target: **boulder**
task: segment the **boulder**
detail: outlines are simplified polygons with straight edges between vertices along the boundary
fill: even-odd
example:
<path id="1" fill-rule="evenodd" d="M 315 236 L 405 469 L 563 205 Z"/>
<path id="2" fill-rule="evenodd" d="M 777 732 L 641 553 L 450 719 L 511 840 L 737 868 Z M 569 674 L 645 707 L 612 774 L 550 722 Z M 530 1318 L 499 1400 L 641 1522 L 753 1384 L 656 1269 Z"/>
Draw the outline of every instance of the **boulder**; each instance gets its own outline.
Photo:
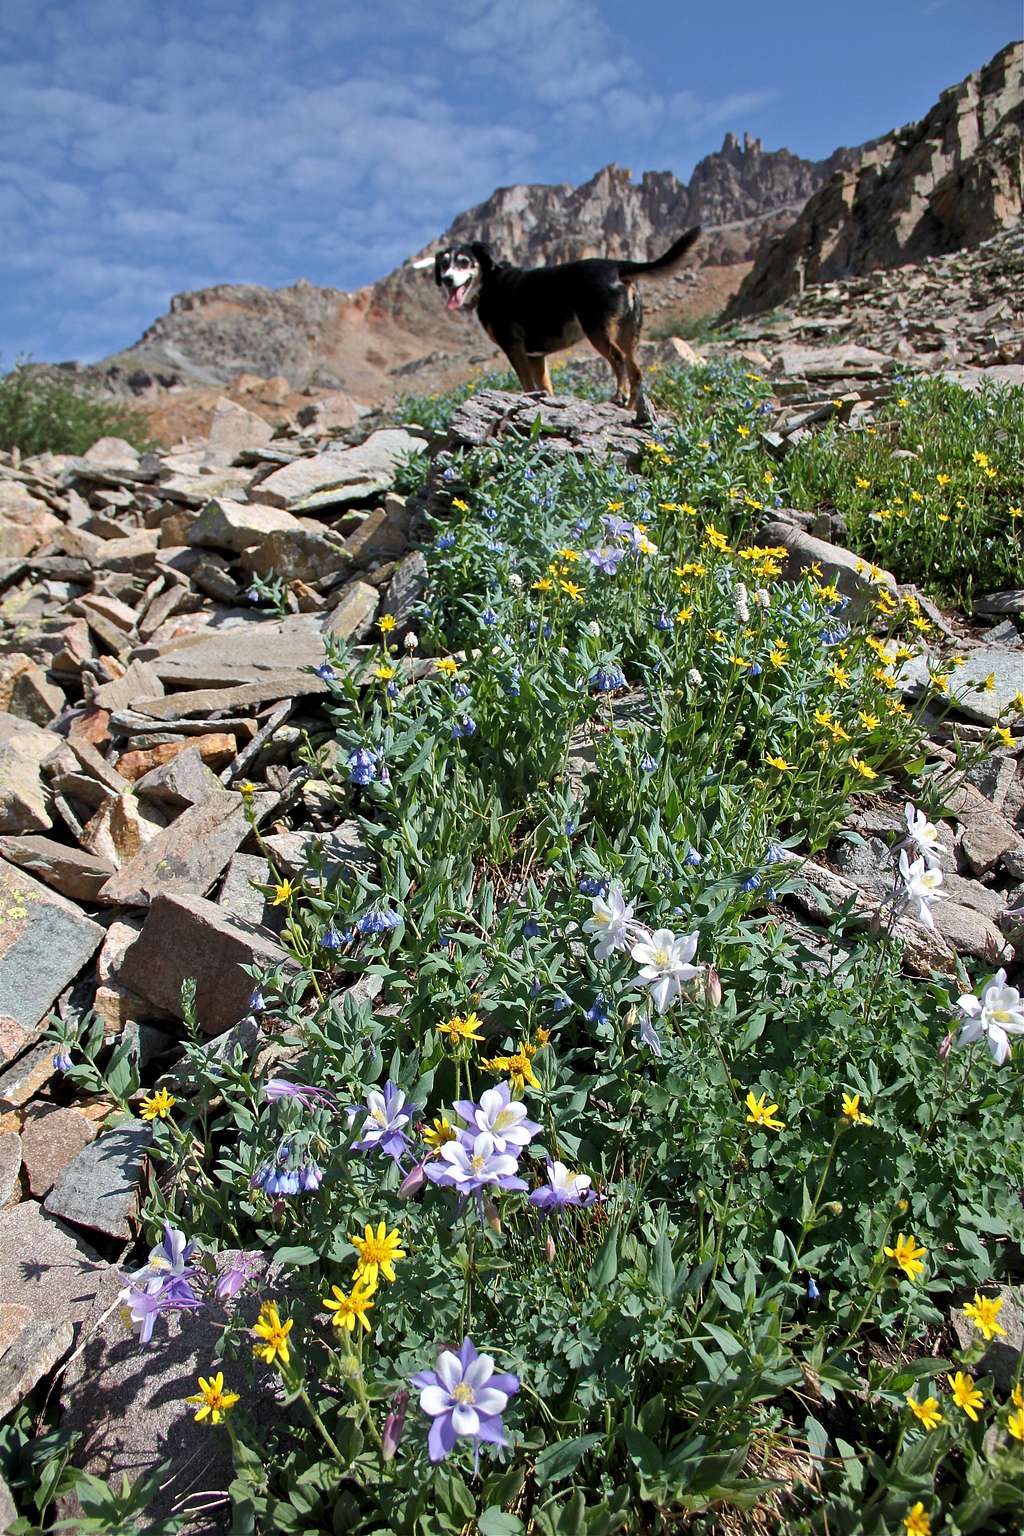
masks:
<path id="1" fill-rule="evenodd" d="M 242 502 L 213 498 L 190 524 L 186 534 L 186 541 L 190 546 L 222 549 L 237 554 L 260 543 L 273 533 L 301 531 L 302 525 L 294 516 L 278 507 L 258 502 Z"/>
<path id="2" fill-rule="evenodd" d="M 815 536 L 780 515 L 760 528 L 757 541 L 768 546 L 784 546 L 789 553 L 783 570 L 784 580 L 798 580 L 806 569 L 816 564 L 820 566 L 822 583 L 835 585 L 855 606 L 864 607 L 871 601 L 878 586 L 884 585 L 895 595 L 897 588 L 896 580 L 889 571 L 881 570 L 873 577 L 871 565 L 854 552 Z"/>
<path id="3" fill-rule="evenodd" d="M 106 1131 L 83 1148 L 61 1172 L 43 1204 L 48 1214 L 123 1242 L 136 1234 L 140 1189 L 148 1149 L 152 1140 L 152 1127 L 145 1122 L 132 1120 Z"/>
<path id="4" fill-rule="evenodd" d="M 365 500 L 389 489 L 393 484 L 398 466 L 411 456 L 424 450 L 424 440 L 402 429 L 381 429 L 357 447 L 326 451 L 302 458 L 271 473 L 256 489 L 260 499 L 274 506 L 295 510 L 346 504 Z"/>
<path id="5" fill-rule="evenodd" d="M 22 871 L 0 860 L 0 907 L 5 919 L 0 925 L 0 1061 L 9 1060 L 37 1038 L 40 1026 L 60 992 L 75 978 L 102 942 L 104 929 L 84 916 L 72 903 Z"/>

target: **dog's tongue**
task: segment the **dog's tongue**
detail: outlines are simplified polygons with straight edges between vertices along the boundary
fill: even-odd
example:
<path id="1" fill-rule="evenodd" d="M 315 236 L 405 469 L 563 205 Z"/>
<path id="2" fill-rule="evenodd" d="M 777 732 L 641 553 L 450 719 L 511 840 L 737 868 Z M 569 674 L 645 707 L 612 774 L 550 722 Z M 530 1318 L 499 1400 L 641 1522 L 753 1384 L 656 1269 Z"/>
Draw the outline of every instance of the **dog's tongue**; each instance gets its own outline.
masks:
<path id="1" fill-rule="evenodd" d="M 464 301 L 465 293 L 465 287 L 461 285 L 452 290 L 448 298 L 446 308 L 451 311 L 461 308 Z"/>

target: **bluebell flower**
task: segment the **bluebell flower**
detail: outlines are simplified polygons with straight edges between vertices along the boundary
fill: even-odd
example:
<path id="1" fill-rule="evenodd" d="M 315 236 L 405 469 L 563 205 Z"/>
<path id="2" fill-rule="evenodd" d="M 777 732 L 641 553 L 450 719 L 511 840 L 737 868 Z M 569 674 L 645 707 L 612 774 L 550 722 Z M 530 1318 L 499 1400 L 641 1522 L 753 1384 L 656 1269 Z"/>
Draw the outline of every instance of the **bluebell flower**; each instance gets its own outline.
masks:
<path id="1" fill-rule="evenodd" d="M 546 639 L 550 639 L 553 632 L 553 627 L 551 621 L 546 621 L 543 627 L 543 637 Z"/>
<path id="2" fill-rule="evenodd" d="M 770 865 L 785 861 L 785 857 L 784 852 L 777 843 L 772 842 L 768 844 L 765 856 L 765 862 Z"/>
<path id="3" fill-rule="evenodd" d="M 607 881 L 594 877 L 584 876 L 579 879 L 578 888 L 581 894 L 592 897 L 604 895 L 607 889 Z"/>
<path id="4" fill-rule="evenodd" d="M 570 998 L 564 994 L 561 994 L 555 998 L 552 1004 L 553 1012 L 560 1013 L 573 1006 Z"/>
<path id="5" fill-rule="evenodd" d="M 486 505 L 482 511 L 482 515 L 488 523 L 494 523 L 497 519 L 498 514 L 495 508 L 491 505 Z"/>
<path id="6" fill-rule="evenodd" d="M 577 822 L 572 818 L 568 818 L 564 825 L 564 836 L 571 837 L 575 834 L 577 827 Z"/>
<path id="7" fill-rule="evenodd" d="M 742 882 L 740 889 L 748 893 L 758 888 L 761 884 L 761 880 L 760 876 L 756 874 L 752 874 L 748 879 Z"/>
<path id="8" fill-rule="evenodd" d="M 599 993 L 590 1008 L 586 1010 L 586 1018 L 591 1022 L 597 1024 L 604 1024 L 609 1017 L 603 994 Z"/>
<path id="9" fill-rule="evenodd" d="M 531 979 L 530 988 L 530 992 L 532 996 L 536 996 L 540 993 L 542 986 L 540 979 L 536 975 Z"/>
<path id="10" fill-rule="evenodd" d="M 758 662 L 753 662 L 749 670 L 752 677 L 756 677 L 762 673 L 762 667 Z"/>
<path id="11" fill-rule="evenodd" d="M 379 761 L 379 754 L 366 747 L 359 747 L 351 751 L 348 756 L 349 774 L 349 782 L 358 785 L 365 785 L 373 781 L 377 776 L 377 765 Z"/>
<path id="12" fill-rule="evenodd" d="M 503 541 L 496 539 L 490 539 L 486 541 L 485 548 L 492 553 L 504 553 L 506 546 Z M 490 590 L 497 590 L 500 584 L 495 577 L 489 583 Z"/>
<path id="13" fill-rule="evenodd" d="M 528 498 L 531 505 L 535 506 L 539 506 L 542 500 L 541 496 L 536 492 L 532 492 Z"/>
<path id="14" fill-rule="evenodd" d="M 73 1060 L 66 1047 L 62 1046 L 53 1054 L 52 1063 L 54 1069 L 62 1073 L 66 1072 L 72 1068 L 73 1064 Z"/>
<path id="15" fill-rule="evenodd" d="M 516 697 L 520 696 L 521 690 L 518 678 L 514 675 L 509 679 L 502 679 L 502 686 L 503 692 L 509 697 Z"/>
<path id="16" fill-rule="evenodd" d="M 842 625 L 824 628 L 820 633 L 821 642 L 827 647 L 833 647 L 843 644 L 848 637 L 848 628 Z"/>
<path id="17" fill-rule="evenodd" d="M 626 686 L 626 680 L 622 668 L 614 663 L 606 668 L 597 668 L 590 678 L 590 685 L 593 691 L 600 693 L 613 691 Z"/>
<path id="18" fill-rule="evenodd" d="M 386 684 L 386 692 L 389 697 L 396 698 L 399 696 L 400 690 L 398 683 L 393 679 Z M 386 769 L 381 773 L 381 782 L 387 784 L 390 780 Z"/>
<path id="19" fill-rule="evenodd" d="M 529 481 L 535 480 L 536 475 L 535 471 L 529 467 L 523 469 L 523 478 Z"/>
<path id="20" fill-rule="evenodd" d="M 498 616 L 494 609 L 489 606 L 482 611 L 480 617 L 482 623 L 489 627 L 496 625 L 498 621 Z"/>
<path id="21" fill-rule="evenodd" d="M 315 1161 L 311 1160 L 302 1164 L 298 1174 L 300 1189 L 304 1192 L 314 1192 L 320 1187 L 323 1177 L 323 1171 Z"/>
<path id="22" fill-rule="evenodd" d="M 536 919 L 530 918 L 523 924 L 522 935 L 524 939 L 529 939 L 534 938 L 540 935 L 542 931 L 541 925 Z"/>
<path id="23" fill-rule="evenodd" d="M 335 669 L 331 666 L 329 662 L 325 661 L 316 668 L 316 675 L 324 681 L 329 682 L 336 680 L 337 676 Z"/>
<path id="24" fill-rule="evenodd" d="M 778 898 L 778 891 L 773 887 L 768 887 L 766 891 L 766 896 L 769 901 L 776 901 Z"/>
<path id="25" fill-rule="evenodd" d="M 364 935 L 371 935 L 393 930 L 398 924 L 400 919 L 398 914 L 387 908 L 379 908 L 372 910 L 359 919 L 356 925 L 358 932 Z"/>
<path id="26" fill-rule="evenodd" d="M 440 550 L 446 550 L 452 548 L 456 542 L 455 534 L 448 531 L 436 538 L 435 547 Z"/>
<path id="27" fill-rule="evenodd" d="M 655 627 L 661 631 L 667 631 L 673 629 L 673 621 L 666 613 L 662 612 L 657 617 L 655 621 Z"/>
<path id="28" fill-rule="evenodd" d="M 807 1296 L 809 1300 L 817 1300 L 820 1296 L 820 1291 L 813 1277 L 808 1279 L 807 1288 Z"/>
<path id="29" fill-rule="evenodd" d="M 698 851 L 691 845 L 687 849 L 684 859 L 684 864 L 695 867 L 702 863 L 702 857 Z"/>
<path id="30" fill-rule="evenodd" d="M 250 996 L 248 1007 L 251 1013 L 258 1013 L 265 1010 L 265 1001 L 261 992 L 259 989 L 255 989 Z"/>
<path id="31" fill-rule="evenodd" d="M 254 586 L 247 590 L 246 595 L 247 599 L 254 604 L 259 603 L 261 595 L 258 589 Z"/>
<path id="32" fill-rule="evenodd" d="M 442 477 L 445 481 L 450 482 L 458 478 L 457 471 L 450 467 L 447 467 L 443 472 Z"/>
<path id="33" fill-rule="evenodd" d="M 642 772 L 648 775 L 653 773 L 658 768 L 657 759 L 648 753 L 640 761 L 639 765 Z"/>
<path id="34" fill-rule="evenodd" d="M 457 700 L 461 700 L 469 697 L 471 691 L 469 686 L 463 682 L 456 682 L 452 688 L 452 696 Z"/>

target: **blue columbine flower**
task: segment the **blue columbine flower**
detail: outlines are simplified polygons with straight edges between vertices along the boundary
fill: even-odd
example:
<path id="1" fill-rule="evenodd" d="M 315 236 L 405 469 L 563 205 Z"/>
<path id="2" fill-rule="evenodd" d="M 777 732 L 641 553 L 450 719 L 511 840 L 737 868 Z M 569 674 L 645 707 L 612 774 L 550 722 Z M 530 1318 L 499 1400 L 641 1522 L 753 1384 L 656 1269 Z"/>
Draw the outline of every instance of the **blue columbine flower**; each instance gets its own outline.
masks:
<path id="1" fill-rule="evenodd" d="M 625 548 L 621 546 L 603 545 L 587 551 L 586 555 L 598 572 L 611 576 L 616 576 L 620 564 L 626 553 Z"/>
<path id="2" fill-rule="evenodd" d="M 380 1151 L 398 1163 L 408 1148 L 408 1138 L 404 1130 L 422 1106 L 406 1103 L 405 1093 L 389 1079 L 386 1083 L 383 1092 L 374 1088 L 368 1092 L 365 1105 L 349 1109 L 350 1120 L 364 1114 L 361 1139 L 353 1143 L 354 1150 Z"/>
<path id="3" fill-rule="evenodd" d="M 438 1358 L 436 1370 L 415 1373 L 410 1379 L 412 1385 L 420 1389 L 420 1408 L 431 1420 L 428 1442 L 428 1452 L 431 1463 L 439 1463 L 449 1454 L 460 1437 L 472 1439 L 476 1461 L 482 1443 L 505 1447 L 507 1441 L 501 1416 L 510 1400 L 519 1390 L 519 1379 L 514 1375 L 496 1373 L 491 1356 L 480 1354 L 467 1336 L 457 1352 L 442 1350 Z"/>

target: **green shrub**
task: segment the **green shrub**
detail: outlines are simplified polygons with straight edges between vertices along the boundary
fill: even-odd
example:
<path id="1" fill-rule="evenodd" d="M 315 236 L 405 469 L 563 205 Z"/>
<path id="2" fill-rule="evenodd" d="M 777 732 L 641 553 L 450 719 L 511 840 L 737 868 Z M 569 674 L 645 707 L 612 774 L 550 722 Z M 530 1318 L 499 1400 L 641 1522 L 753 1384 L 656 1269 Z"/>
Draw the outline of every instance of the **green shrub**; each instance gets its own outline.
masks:
<path id="1" fill-rule="evenodd" d="M 118 436 L 141 450 L 149 445 L 150 435 L 144 413 L 113 401 L 81 393 L 69 385 L 35 371 L 21 361 L 13 370 L 0 379 L 0 451 L 9 452 L 17 448 L 25 458 L 44 453 L 82 454 L 102 436 Z"/>

